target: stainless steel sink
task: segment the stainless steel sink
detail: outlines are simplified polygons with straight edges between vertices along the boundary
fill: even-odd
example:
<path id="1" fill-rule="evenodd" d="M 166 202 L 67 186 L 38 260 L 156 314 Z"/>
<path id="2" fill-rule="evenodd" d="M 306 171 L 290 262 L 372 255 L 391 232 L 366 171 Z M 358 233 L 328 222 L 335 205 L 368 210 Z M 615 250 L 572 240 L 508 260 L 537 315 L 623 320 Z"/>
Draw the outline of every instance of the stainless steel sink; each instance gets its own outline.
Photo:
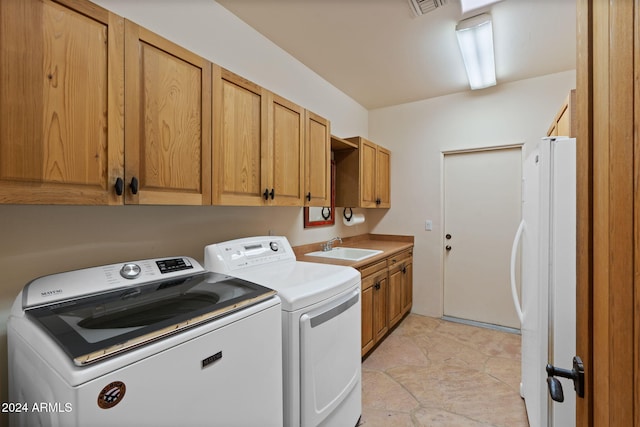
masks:
<path id="1" fill-rule="evenodd" d="M 307 256 L 312 256 L 336 259 L 351 261 L 358 261 L 363 260 L 383 252 L 382 250 L 377 250 L 342 247 L 336 247 L 329 251 L 318 251 L 304 254 Z"/>

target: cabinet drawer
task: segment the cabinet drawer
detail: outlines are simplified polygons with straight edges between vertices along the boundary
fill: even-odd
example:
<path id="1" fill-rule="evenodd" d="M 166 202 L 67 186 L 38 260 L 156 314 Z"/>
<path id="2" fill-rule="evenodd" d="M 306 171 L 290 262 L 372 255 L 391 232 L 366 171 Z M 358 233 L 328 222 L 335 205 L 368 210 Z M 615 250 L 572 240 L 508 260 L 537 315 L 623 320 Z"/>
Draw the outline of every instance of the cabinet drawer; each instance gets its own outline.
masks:
<path id="1" fill-rule="evenodd" d="M 380 261 L 373 264 L 367 265 L 358 269 L 361 273 L 361 275 L 364 279 L 367 276 L 374 274 L 379 271 L 386 268 L 387 267 L 387 263 L 386 259 L 381 261 Z"/>
<path id="2" fill-rule="evenodd" d="M 399 263 L 403 262 L 412 257 L 413 252 L 412 248 L 397 253 L 392 255 L 388 258 L 388 267 L 392 267 Z"/>

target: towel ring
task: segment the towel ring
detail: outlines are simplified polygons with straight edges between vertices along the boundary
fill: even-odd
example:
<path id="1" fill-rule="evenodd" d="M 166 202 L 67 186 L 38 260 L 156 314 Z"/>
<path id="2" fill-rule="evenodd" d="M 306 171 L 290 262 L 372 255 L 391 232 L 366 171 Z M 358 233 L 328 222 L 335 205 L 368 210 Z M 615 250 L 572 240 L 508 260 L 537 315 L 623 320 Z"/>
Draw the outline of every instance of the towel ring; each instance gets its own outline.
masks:
<path id="1" fill-rule="evenodd" d="M 329 220 L 331 216 L 331 208 L 324 206 L 321 211 L 321 216 L 322 216 L 324 220 Z M 326 209 L 326 214 L 325 212 Z"/>

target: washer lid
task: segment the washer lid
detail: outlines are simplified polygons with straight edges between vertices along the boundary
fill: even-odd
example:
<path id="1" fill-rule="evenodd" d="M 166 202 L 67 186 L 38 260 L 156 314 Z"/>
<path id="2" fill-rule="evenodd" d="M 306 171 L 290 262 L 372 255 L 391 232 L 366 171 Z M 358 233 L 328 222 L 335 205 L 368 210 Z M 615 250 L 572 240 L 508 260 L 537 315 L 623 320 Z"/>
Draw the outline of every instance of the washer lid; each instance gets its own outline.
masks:
<path id="1" fill-rule="evenodd" d="M 194 275 L 164 280 L 115 290 L 105 293 L 24 310 L 26 316 L 43 328 L 73 360 L 76 365 L 82 366 L 182 331 L 188 328 L 205 323 L 272 297 L 276 291 L 234 277 L 213 273 L 201 273 Z"/>
<path id="2" fill-rule="evenodd" d="M 234 275 L 249 281 L 257 283 L 277 291 L 281 299 L 282 309 L 286 311 L 294 311 L 322 301 L 349 289 L 360 282 L 360 273 L 352 267 L 297 261 L 276 262 L 272 265 L 263 265 L 234 271 Z"/>

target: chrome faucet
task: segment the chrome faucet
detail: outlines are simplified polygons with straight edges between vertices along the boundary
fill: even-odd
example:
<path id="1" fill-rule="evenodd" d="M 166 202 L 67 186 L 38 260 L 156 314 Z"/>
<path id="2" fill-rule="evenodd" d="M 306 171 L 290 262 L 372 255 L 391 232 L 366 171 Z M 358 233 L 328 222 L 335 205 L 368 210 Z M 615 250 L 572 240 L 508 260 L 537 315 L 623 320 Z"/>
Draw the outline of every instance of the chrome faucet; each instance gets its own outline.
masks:
<path id="1" fill-rule="evenodd" d="M 332 244 L 333 246 L 333 242 L 338 241 L 341 243 L 342 243 L 342 239 L 339 237 L 335 237 L 324 243 L 322 245 L 322 251 L 330 251 L 333 249 Z"/>

